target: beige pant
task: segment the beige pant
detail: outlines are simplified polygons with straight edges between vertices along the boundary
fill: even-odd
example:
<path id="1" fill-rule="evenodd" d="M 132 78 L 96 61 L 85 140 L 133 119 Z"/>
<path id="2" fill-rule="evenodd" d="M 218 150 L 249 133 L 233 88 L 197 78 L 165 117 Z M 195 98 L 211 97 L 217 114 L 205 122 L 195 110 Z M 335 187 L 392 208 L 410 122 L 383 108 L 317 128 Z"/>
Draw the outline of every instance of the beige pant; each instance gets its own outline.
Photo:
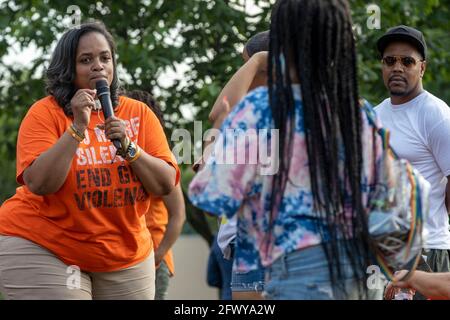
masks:
<path id="1" fill-rule="evenodd" d="M 135 299 L 150 300 L 154 299 L 155 291 L 155 269 L 153 253 L 144 261 L 126 269 L 112 272 L 87 272 L 81 271 L 75 266 L 68 266 L 49 251 L 35 243 L 22 238 L 0 235 L 0 292 L 4 299 L 15 299 L 40 300 L 44 299 L 57 300 L 62 299 L 95 300 L 108 299 L 112 300 L 117 299 L 131 300 Z"/>

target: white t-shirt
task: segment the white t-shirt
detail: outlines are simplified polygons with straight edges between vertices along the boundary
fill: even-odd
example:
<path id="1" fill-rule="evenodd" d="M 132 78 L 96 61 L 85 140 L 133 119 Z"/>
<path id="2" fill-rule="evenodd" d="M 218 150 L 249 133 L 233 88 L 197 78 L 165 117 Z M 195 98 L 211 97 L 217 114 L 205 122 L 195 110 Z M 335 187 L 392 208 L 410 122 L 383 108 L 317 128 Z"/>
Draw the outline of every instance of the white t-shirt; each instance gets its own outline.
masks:
<path id="1" fill-rule="evenodd" d="M 405 104 L 393 105 L 389 97 L 374 109 L 381 120 L 382 125 L 390 131 L 390 144 L 399 157 L 407 159 L 423 176 L 430 184 L 430 212 L 424 224 L 425 249 L 450 249 L 449 217 L 445 205 L 445 194 L 447 181 L 446 177 L 450 175 L 450 109 L 446 103 L 428 92 L 426 90 L 418 96 Z"/>
<path id="2" fill-rule="evenodd" d="M 222 219 L 217 236 L 217 241 L 220 248 L 223 254 L 225 259 L 231 259 L 231 250 L 230 243 L 235 239 L 237 231 L 237 215 L 236 215 L 229 219 L 222 217 Z"/>

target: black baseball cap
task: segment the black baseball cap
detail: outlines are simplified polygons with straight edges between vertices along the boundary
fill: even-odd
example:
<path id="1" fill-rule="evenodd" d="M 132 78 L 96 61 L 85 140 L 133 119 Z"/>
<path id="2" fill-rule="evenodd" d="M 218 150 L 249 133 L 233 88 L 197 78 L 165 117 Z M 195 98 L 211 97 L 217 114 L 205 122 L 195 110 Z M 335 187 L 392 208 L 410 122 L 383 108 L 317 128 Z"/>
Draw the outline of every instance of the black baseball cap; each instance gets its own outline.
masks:
<path id="1" fill-rule="evenodd" d="M 262 51 L 269 51 L 269 43 L 270 39 L 269 34 L 269 30 L 261 32 L 260 32 L 251 37 L 247 42 L 245 46 L 245 48 L 247 51 L 249 57 L 253 56 L 256 53 Z"/>
<path id="2" fill-rule="evenodd" d="M 398 41 L 407 42 L 414 46 L 421 54 L 424 60 L 426 59 L 427 51 L 427 46 L 423 34 L 418 30 L 408 26 L 400 25 L 389 29 L 383 36 L 378 39 L 377 43 L 377 47 L 381 55 L 383 55 L 385 49 L 390 43 Z"/>

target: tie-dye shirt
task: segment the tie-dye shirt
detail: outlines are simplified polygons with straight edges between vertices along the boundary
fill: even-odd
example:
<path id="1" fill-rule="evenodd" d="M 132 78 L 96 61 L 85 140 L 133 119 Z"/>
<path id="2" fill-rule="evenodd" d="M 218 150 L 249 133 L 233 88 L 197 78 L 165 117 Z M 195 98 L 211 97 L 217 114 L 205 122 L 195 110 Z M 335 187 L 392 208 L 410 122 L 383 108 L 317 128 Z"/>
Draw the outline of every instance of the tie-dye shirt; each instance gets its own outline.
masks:
<path id="1" fill-rule="evenodd" d="M 221 133 L 207 162 L 202 170 L 195 176 L 190 185 L 189 196 L 193 204 L 207 212 L 230 217 L 238 213 L 238 225 L 234 265 L 235 271 L 244 272 L 257 269 L 260 258 L 263 265 L 267 266 L 284 254 L 303 248 L 322 243 L 314 221 L 313 204 L 308 163 L 308 158 L 304 131 L 303 110 L 299 85 L 293 85 L 295 105 L 295 129 L 292 156 L 288 182 L 273 222 L 273 229 L 269 234 L 269 214 L 272 178 L 278 167 L 275 155 L 270 152 L 277 141 L 277 137 L 269 104 L 268 87 L 260 87 L 249 93 L 232 111 L 225 120 L 221 129 Z M 382 148 L 381 140 L 375 135 L 375 147 L 373 129 L 369 123 L 365 113 L 361 108 L 363 157 L 362 193 L 366 204 L 368 191 L 374 180 L 373 173 L 374 162 L 380 159 Z"/>

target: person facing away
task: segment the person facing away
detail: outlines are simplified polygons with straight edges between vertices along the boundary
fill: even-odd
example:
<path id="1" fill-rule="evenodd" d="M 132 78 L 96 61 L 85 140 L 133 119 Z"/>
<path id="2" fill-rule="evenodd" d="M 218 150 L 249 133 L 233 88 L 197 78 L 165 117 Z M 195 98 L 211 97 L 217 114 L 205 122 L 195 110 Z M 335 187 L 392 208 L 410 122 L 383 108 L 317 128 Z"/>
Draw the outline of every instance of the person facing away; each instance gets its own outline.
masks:
<path id="1" fill-rule="evenodd" d="M 382 157 L 382 144 L 359 101 L 355 45 L 349 5 L 347 1 L 327 0 L 278 0 L 273 8 L 270 27 L 270 48 L 267 60 L 268 86 L 254 89 L 231 111 L 221 126 L 221 132 L 204 167 L 192 180 L 189 192 L 192 203 L 208 212 L 231 217 L 237 214 L 238 230 L 236 241 L 235 262 L 236 269 L 241 272 L 258 269 L 258 262 L 261 258 L 266 274 L 264 296 L 269 299 L 339 299 L 365 297 L 365 271 L 372 261 L 372 253 L 367 224 L 370 190 L 376 185 L 385 181 L 376 181 L 375 165 Z M 240 156 L 247 161 L 226 161 Z"/>
<path id="2" fill-rule="evenodd" d="M 437 272 L 450 272 L 450 266 L 449 257 L 450 243 L 449 218 L 448 214 L 450 206 L 444 202 L 450 198 L 450 184 L 448 180 L 450 176 L 450 109 L 446 103 L 424 89 L 422 79 L 426 70 L 427 46 L 423 33 L 409 26 L 400 25 L 389 29 L 376 43 L 382 59 L 382 74 L 384 83 L 390 96 L 374 108 L 384 127 L 390 130 L 390 144 L 399 157 L 407 159 L 423 176 L 431 184 L 430 199 L 430 211 L 424 223 L 425 240 L 424 245 L 424 254 L 427 258 L 425 262 L 418 269 Z"/>
<path id="3" fill-rule="evenodd" d="M 209 120 L 212 122 L 214 127 L 220 127 L 225 117 L 230 111 L 230 106 L 234 106 L 250 91 L 260 86 L 267 85 L 267 53 L 269 46 L 269 32 L 265 31 L 256 34 L 249 39 L 245 45 L 242 54 L 244 65 L 235 73 L 222 90 L 215 102 L 209 116 Z M 231 292 L 233 300 L 263 299 L 261 294 L 264 288 L 264 267 L 260 264 L 257 270 L 245 272 L 239 272 L 231 268 L 232 264 L 217 258 L 221 265 L 221 269 L 225 272 L 230 272 L 231 276 Z M 220 219 L 220 224 L 217 236 L 217 244 L 226 259 L 233 261 L 235 241 L 237 229 L 237 218 L 235 216 L 229 219 L 224 218 Z M 213 254 L 217 254 L 217 246 L 213 244 L 212 249 Z M 228 281 L 229 277 L 223 276 L 223 282 Z M 228 298 L 228 293 L 223 295 Z M 230 290 L 226 289 L 224 291 L 226 293 Z M 225 98 L 226 102 L 222 102 Z"/>
<path id="4" fill-rule="evenodd" d="M 184 198 L 180 182 L 170 194 L 161 197 L 150 195 L 150 208 L 145 214 L 147 227 L 150 232 L 155 252 L 156 279 L 155 284 L 155 300 L 164 300 L 167 298 L 169 283 L 169 278 L 174 275 L 174 264 L 172 247 L 181 233 L 186 216 Z M 157 102 L 151 94 L 145 91 L 139 90 L 133 90 L 125 94 L 129 97 L 144 103 L 150 108 L 157 117 L 163 129 L 165 125 L 162 110 Z"/>
<path id="5" fill-rule="evenodd" d="M 17 182 L 21 185 L 14 196 L 4 202 L 0 209 L 0 293 L 7 299 L 154 299 L 155 264 L 151 237 L 146 226 L 145 215 L 151 205 L 148 194 L 161 195 L 169 194 L 179 180 L 179 170 L 167 143 L 163 129 L 154 113 L 141 102 L 120 95 L 114 39 L 102 22 L 93 22 L 68 30 L 58 42 L 46 72 L 48 96 L 34 103 L 24 117 L 19 130 L 17 146 Z M 96 83 L 104 79 L 109 85 L 115 116 L 104 119 L 96 94 Z M 118 149 L 110 142 L 115 138 L 122 144 Z"/>

